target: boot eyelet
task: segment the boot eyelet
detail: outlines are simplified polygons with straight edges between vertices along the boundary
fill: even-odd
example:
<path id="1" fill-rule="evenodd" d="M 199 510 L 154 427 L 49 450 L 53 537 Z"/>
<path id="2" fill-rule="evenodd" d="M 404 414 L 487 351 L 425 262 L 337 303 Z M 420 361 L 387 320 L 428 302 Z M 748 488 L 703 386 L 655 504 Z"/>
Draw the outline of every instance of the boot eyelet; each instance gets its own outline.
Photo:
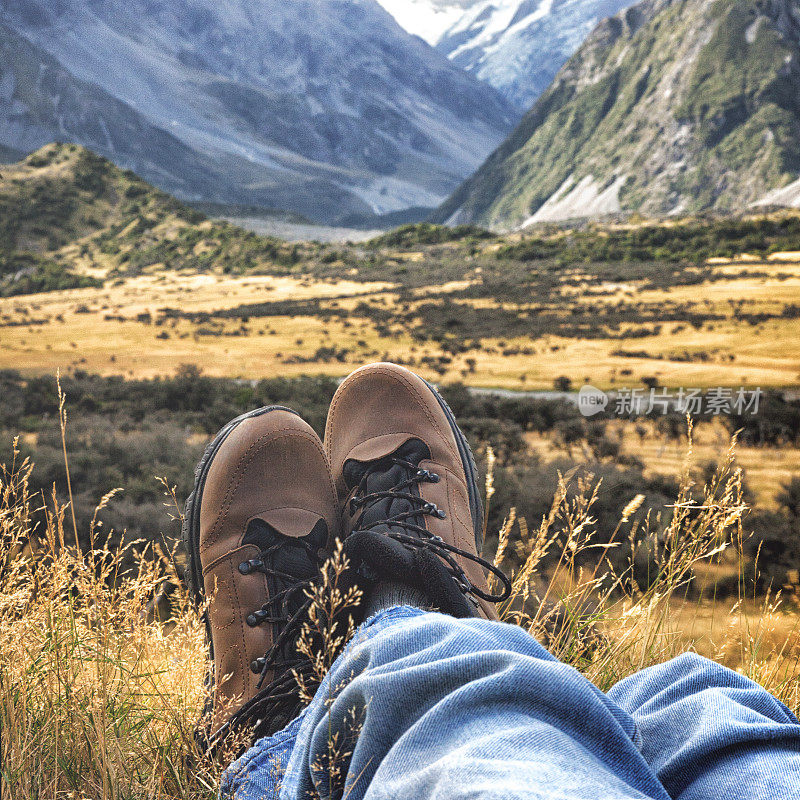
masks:
<path id="1" fill-rule="evenodd" d="M 248 575 L 252 571 L 252 567 L 251 562 L 247 561 L 239 564 L 238 567 L 238 571 L 243 575 Z"/>
<path id="2" fill-rule="evenodd" d="M 269 615 L 264 609 L 260 609 L 246 616 L 246 623 L 251 627 L 256 627 L 268 619 Z"/>
<path id="3" fill-rule="evenodd" d="M 445 511 L 443 509 L 437 508 L 435 514 L 436 517 L 443 520 L 445 519 L 447 515 Z"/>
<path id="4" fill-rule="evenodd" d="M 436 483 L 440 482 L 441 478 L 440 477 L 437 473 L 431 473 L 429 472 L 427 480 L 431 483 Z"/>
<path id="5" fill-rule="evenodd" d="M 251 672 L 255 674 L 260 674 L 263 668 L 265 662 L 263 658 L 259 658 L 250 663 L 250 668 Z"/>

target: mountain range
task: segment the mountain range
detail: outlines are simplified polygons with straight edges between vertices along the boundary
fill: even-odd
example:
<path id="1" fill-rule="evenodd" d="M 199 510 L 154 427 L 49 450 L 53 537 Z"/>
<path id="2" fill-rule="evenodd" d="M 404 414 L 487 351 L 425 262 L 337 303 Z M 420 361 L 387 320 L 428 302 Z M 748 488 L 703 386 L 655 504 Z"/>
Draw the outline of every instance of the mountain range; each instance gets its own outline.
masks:
<path id="1" fill-rule="evenodd" d="M 83 144 L 183 199 L 292 210 L 322 222 L 438 205 L 499 144 L 520 116 L 497 92 L 400 27 L 375 0 L 257 0 L 46 0 L 0 0 L 0 154 L 9 158 L 55 140 Z"/>
<path id="2" fill-rule="evenodd" d="M 629 6 L 632 0 L 481 0 L 468 7 L 462 16 L 436 40 L 436 47 L 456 64 L 494 87 L 523 111 L 527 111 L 539 96 L 546 90 L 561 67 L 573 54 L 599 21 Z"/>
<path id="3" fill-rule="evenodd" d="M 600 23 L 505 142 L 435 213 L 435 220 L 510 228 L 539 222 L 635 211 L 650 215 L 678 215 L 705 211 L 730 212 L 771 204 L 798 205 L 800 201 L 800 7 L 797 0 L 647 0 Z"/>
<path id="4" fill-rule="evenodd" d="M 599 21 L 631 5 L 631 0 L 378 0 L 404 28 L 429 42 L 461 68 L 496 88 L 522 112 L 526 111 L 549 85 L 560 68 L 573 54 Z"/>

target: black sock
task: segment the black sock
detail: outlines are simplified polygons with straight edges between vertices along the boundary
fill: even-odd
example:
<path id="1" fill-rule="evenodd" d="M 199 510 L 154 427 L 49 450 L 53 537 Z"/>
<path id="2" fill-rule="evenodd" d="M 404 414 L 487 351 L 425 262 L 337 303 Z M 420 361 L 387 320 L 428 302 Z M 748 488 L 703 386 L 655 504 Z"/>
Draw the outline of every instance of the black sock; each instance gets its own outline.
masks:
<path id="1" fill-rule="evenodd" d="M 406 584 L 392 581 L 381 581 L 367 596 L 365 606 L 365 615 L 369 616 L 381 610 L 397 606 L 406 605 L 428 610 L 432 605 L 423 592 Z"/>

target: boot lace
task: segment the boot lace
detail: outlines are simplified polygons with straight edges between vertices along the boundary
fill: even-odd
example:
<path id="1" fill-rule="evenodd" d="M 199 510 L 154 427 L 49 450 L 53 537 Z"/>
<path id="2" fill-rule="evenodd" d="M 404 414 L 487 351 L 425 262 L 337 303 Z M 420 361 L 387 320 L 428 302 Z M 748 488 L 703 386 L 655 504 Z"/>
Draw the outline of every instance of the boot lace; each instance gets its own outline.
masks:
<path id="1" fill-rule="evenodd" d="M 260 675 L 257 695 L 248 702 L 210 738 L 208 745 L 211 752 L 216 752 L 231 732 L 250 725 L 255 739 L 270 734 L 283 727 L 302 710 L 303 704 L 298 692 L 298 678 L 309 688 L 317 681 L 313 666 L 307 657 L 297 652 L 295 645 L 312 602 L 305 592 L 319 576 L 319 568 L 328 557 L 323 548 L 317 548 L 302 539 L 296 539 L 291 544 L 305 549 L 316 574 L 303 579 L 274 567 L 273 558 L 280 548 L 289 546 L 285 540 L 276 542 L 261 551 L 257 557 L 240 563 L 238 569 L 242 575 L 259 572 L 280 581 L 283 588 L 271 594 L 265 603 L 246 617 L 246 623 L 252 628 L 266 623 L 276 626 L 273 644 L 264 656 L 253 661 L 250 665 L 251 672 Z M 274 679 L 264 686 L 267 673 L 274 670 Z"/>
<path id="2" fill-rule="evenodd" d="M 445 541 L 414 521 L 422 515 L 443 519 L 447 516 L 445 511 L 411 491 L 414 487 L 422 483 L 438 483 L 441 476 L 400 457 L 394 456 L 367 467 L 349 503 L 350 515 L 361 514 L 354 529 L 371 530 L 378 526 L 389 526 L 382 533 L 409 548 L 428 549 L 444 561 L 448 570 L 462 591 L 489 602 L 502 602 L 510 596 L 512 589 L 510 580 L 497 566 L 477 555 L 461 549 Z M 501 583 L 502 589 L 499 594 L 489 593 L 472 584 L 465 572 L 454 556 L 460 556 L 476 563 L 494 575 Z M 366 488 L 368 479 L 373 473 L 385 471 L 387 462 L 392 465 L 397 465 L 406 469 L 409 476 L 389 489 L 367 492 Z M 410 509 L 363 524 L 364 512 L 376 503 L 388 498 L 405 500 L 410 505 Z"/>
<path id="3" fill-rule="evenodd" d="M 319 571 L 327 556 L 322 550 L 301 539 L 292 541 L 292 545 L 305 548 L 311 562 L 315 566 L 314 575 L 307 578 L 300 578 L 275 568 L 271 559 L 279 549 L 288 546 L 286 541 L 276 543 L 261 551 L 258 557 L 241 563 L 238 568 L 240 573 L 245 575 L 254 572 L 260 572 L 282 582 L 284 588 L 270 595 L 267 601 L 258 609 L 250 613 L 244 621 L 251 627 L 272 623 L 275 627 L 274 643 L 264 656 L 256 659 L 250 665 L 251 672 L 261 675 L 257 685 L 260 690 L 270 669 L 274 670 L 277 677 L 269 686 L 279 691 L 283 677 L 291 679 L 288 684 L 296 686 L 292 671 L 306 673 L 310 671 L 311 666 L 306 656 L 298 653 L 294 647 L 312 602 L 306 592 L 318 578 Z"/>

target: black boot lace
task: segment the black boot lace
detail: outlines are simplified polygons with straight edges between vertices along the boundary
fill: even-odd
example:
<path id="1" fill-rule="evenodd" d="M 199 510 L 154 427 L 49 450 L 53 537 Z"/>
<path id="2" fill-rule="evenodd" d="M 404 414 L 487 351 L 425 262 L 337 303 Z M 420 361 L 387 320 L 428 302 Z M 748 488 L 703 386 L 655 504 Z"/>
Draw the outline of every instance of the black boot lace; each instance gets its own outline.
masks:
<path id="1" fill-rule="evenodd" d="M 412 489 L 422 483 L 439 483 L 440 476 L 402 457 L 392 456 L 367 466 L 349 504 L 350 515 L 360 513 L 353 530 L 372 530 L 380 526 L 382 533 L 409 548 L 428 549 L 444 561 L 448 570 L 462 591 L 489 602 L 500 602 L 509 599 L 512 589 L 510 580 L 498 567 L 481 557 L 446 542 L 423 527 L 421 517 L 425 515 L 442 519 L 446 519 L 446 512 L 435 504 L 428 502 Z M 478 564 L 497 578 L 503 587 L 499 594 L 488 593 L 471 583 L 463 569 L 453 556 L 460 556 Z M 376 473 L 385 472 L 392 466 L 399 466 L 405 470 L 407 477 L 386 490 L 367 491 L 367 485 L 371 476 Z M 390 515 L 365 513 L 384 500 L 403 500 L 407 502 L 407 508 Z"/>
<path id="2" fill-rule="evenodd" d="M 312 691 L 318 680 L 311 661 L 295 647 L 312 602 L 306 592 L 319 577 L 321 567 L 327 558 L 327 552 L 307 540 L 282 538 L 261 550 L 258 557 L 240 563 L 238 569 L 244 575 L 257 571 L 267 575 L 270 589 L 269 600 L 246 617 L 246 623 L 251 627 L 267 624 L 273 624 L 273 644 L 264 656 L 253 661 L 250 666 L 252 672 L 259 675 L 258 694 L 247 703 L 215 734 L 211 743 L 212 748 L 219 747 L 230 732 L 246 726 L 251 727 L 254 738 L 270 735 L 283 727 L 298 715 L 304 706 L 299 690 L 299 682 Z M 278 552 L 288 547 L 304 547 L 309 572 L 314 571 L 309 577 L 301 577 L 276 568 L 274 562 Z M 267 673 L 273 670 L 273 680 L 264 686 Z"/>
<path id="3" fill-rule="evenodd" d="M 250 666 L 252 672 L 261 676 L 257 687 L 261 688 L 268 671 L 272 669 L 276 675 L 286 673 L 292 670 L 304 670 L 309 666 L 307 657 L 296 652 L 296 642 L 312 601 L 305 593 L 318 577 L 322 565 L 327 557 L 326 553 L 309 542 L 302 539 L 283 539 L 262 550 L 258 557 L 241 563 L 238 568 L 240 573 L 244 575 L 259 571 L 271 578 L 271 589 L 278 581 L 283 588 L 270 594 L 269 599 L 259 608 L 246 616 L 246 624 L 252 628 L 266 623 L 274 625 L 273 644 L 264 656 L 253 661 Z M 278 551 L 290 546 L 304 548 L 315 573 L 309 577 L 301 578 L 275 568 L 273 560 Z"/>

